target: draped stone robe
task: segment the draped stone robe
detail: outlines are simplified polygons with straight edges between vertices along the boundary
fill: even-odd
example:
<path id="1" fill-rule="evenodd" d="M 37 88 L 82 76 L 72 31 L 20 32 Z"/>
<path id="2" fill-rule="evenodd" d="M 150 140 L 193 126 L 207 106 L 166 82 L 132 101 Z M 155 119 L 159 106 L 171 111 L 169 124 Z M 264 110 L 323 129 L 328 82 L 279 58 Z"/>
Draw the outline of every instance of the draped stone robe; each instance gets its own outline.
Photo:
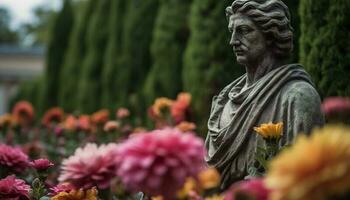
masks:
<path id="1" fill-rule="evenodd" d="M 269 72 L 249 87 L 245 87 L 247 79 L 247 75 L 245 74 L 227 86 L 216 96 L 213 99 L 210 117 L 208 121 L 208 134 L 206 140 L 206 147 L 208 151 L 206 158 L 208 164 L 216 167 L 222 176 L 221 189 L 225 189 L 236 181 L 243 179 L 247 174 L 247 170 L 255 161 L 254 157 L 257 146 L 264 146 L 264 141 L 261 136 L 255 133 L 253 129 L 263 123 L 274 122 L 272 123 L 283 122 L 283 135 L 279 145 L 287 145 L 292 143 L 296 135 L 300 133 L 310 133 L 313 127 L 318 126 L 322 126 L 324 122 L 324 118 L 320 108 L 320 98 L 312 83 L 309 76 L 301 66 L 297 64 L 292 64 L 279 67 Z"/>

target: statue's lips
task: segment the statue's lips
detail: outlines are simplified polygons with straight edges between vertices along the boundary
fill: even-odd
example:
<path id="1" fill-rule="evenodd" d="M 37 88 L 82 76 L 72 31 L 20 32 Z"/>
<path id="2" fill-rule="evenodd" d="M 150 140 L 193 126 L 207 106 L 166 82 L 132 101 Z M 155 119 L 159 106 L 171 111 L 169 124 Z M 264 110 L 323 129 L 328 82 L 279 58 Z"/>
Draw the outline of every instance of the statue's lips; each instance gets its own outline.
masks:
<path id="1" fill-rule="evenodd" d="M 240 56 L 244 55 L 244 51 L 240 50 L 235 50 L 235 54 L 238 56 Z"/>

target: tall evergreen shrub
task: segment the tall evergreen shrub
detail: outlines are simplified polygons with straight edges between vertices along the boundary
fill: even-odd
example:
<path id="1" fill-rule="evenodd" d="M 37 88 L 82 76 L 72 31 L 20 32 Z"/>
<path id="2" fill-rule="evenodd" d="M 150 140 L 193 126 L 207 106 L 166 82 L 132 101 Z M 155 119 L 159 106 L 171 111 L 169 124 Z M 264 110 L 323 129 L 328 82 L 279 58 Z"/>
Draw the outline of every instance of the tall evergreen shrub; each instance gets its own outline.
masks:
<path id="1" fill-rule="evenodd" d="M 108 35 L 108 29 L 111 6 L 112 1 L 108 0 L 98 0 L 96 5 L 95 10 L 91 18 L 88 28 L 87 35 L 86 54 L 82 65 L 83 67 L 81 74 L 81 77 L 79 81 L 78 98 L 78 107 L 81 112 L 87 113 L 91 113 L 95 111 L 100 108 L 101 100 L 101 89 L 102 91 L 101 82 L 101 76 L 102 70 L 104 63 L 104 59 L 105 51 L 107 43 Z"/>
<path id="2" fill-rule="evenodd" d="M 116 109 L 118 98 L 121 91 L 117 82 L 118 78 L 116 78 L 122 74 L 118 72 L 125 66 L 122 66 L 120 61 L 122 50 L 122 43 L 123 41 L 122 36 L 122 32 L 125 19 L 124 17 L 125 13 L 126 7 L 128 0 L 114 0 L 111 5 L 112 9 L 110 14 L 109 35 L 107 47 L 105 55 L 105 65 L 103 69 L 102 76 L 102 82 L 103 86 L 102 89 L 103 93 L 102 98 L 102 106 L 111 109 Z"/>
<path id="3" fill-rule="evenodd" d="M 305 67 L 311 75 L 315 82 L 318 89 L 322 96 L 331 96 L 335 95 L 350 96 L 350 86 L 348 83 L 350 71 L 350 27 L 350 17 L 349 13 L 350 7 L 350 1 L 346 0 L 329 1 L 325 0 L 304 0 L 300 2 L 301 29 L 300 48 L 300 61 Z"/>
<path id="4" fill-rule="evenodd" d="M 68 50 L 67 51 L 62 69 L 60 80 L 59 102 L 60 106 L 66 110 L 71 112 L 77 109 L 77 100 L 79 77 L 83 67 L 83 60 L 86 53 L 86 44 L 87 28 L 89 23 L 91 19 L 91 16 L 95 8 L 97 1 L 95 0 L 89 0 L 82 5 L 78 11 L 77 17 L 77 21 L 74 26 L 72 32 L 69 42 Z"/>
<path id="5" fill-rule="evenodd" d="M 123 33 L 122 37 L 123 41 L 122 48 L 122 55 L 120 67 L 118 70 L 118 74 L 116 82 L 118 89 L 118 106 L 128 106 L 132 108 L 136 115 L 145 110 L 145 97 L 141 96 L 145 79 L 151 65 L 151 59 L 150 46 L 152 38 L 155 21 L 158 11 L 158 7 L 159 3 L 158 0 L 129 0 L 123 28 Z"/>
<path id="6" fill-rule="evenodd" d="M 51 30 L 51 35 L 46 58 L 46 64 L 45 79 L 43 87 L 43 95 L 41 101 L 42 104 L 41 109 L 46 109 L 50 107 L 58 105 L 58 93 L 60 85 L 60 75 L 64 58 L 65 53 L 67 49 L 70 35 L 73 24 L 74 17 L 70 0 L 65 0 L 62 9 L 58 14 Z"/>
<path id="7" fill-rule="evenodd" d="M 151 46 L 151 50 L 153 63 L 151 70 L 148 74 L 145 86 L 145 92 L 149 105 L 156 97 L 165 96 L 174 98 L 178 92 L 182 91 L 182 65 L 183 55 L 189 35 L 188 19 L 190 11 L 190 8 L 192 1 L 188 0 L 179 2 L 178 0 L 162 0 L 158 13 L 155 27 L 153 33 L 153 38 Z"/>
<path id="8" fill-rule="evenodd" d="M 230 34 L 227 28 L 228 24 L 225 14 L 225 8 L 231 4 L 233 0 L 194 0 L 192 7 L 190 18 L 190 28 L 191 34 L 185 54 L 183 71 L 182 73 L 184 90 L 190 92 L 193 97 L 193 104 L 194 110 L 197 115 L 199 126 L 204 127 L 208 116 L 213 95 L 218 94 L 221 89 L 226 85 L 231 82 L 244 72 L 244 68 L 236 63 L 233 51 L 229 44 Z"/>

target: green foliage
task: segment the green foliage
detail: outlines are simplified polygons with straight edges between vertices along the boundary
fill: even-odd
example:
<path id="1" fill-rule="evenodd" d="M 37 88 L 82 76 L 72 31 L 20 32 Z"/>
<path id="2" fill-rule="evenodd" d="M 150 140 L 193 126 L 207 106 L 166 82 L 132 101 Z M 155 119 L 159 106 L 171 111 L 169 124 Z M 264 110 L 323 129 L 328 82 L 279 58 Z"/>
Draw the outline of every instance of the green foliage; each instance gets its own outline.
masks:
<path id="1" fill-rule="evenodd" d="M 19 36 L 18 38 L 18 33 L 12 30 L 10 26 L 11 21 L 11 17 L 9 12 L 7 9 L 0 7 L 0 45 L 1 43 L 10 44 L 14 44 L 18 42 Z"/>
<path id="2" fill-rule="evenodd" d="M 58 96 L 60 76 L 61 69 L 64 58 L 64 56 L 68 46 L 68 39 L 70 35 L 73 24 L 73 20 L 74 18 L 70 0 L 65 0 L 62 9 L 58 14 L 53 25 L 51 32 L 51 39 L 48 48 L 46 59 L 46 69 L 43 99 L 42 100 L 42 109 L 46 109 L 53 106 L 57 106 L 58 102 Z"/>
<path id="3" fill-rule="evenodd" d="M 82 73 L 81 78 L 79 83 L 78 104 L 79 110 L 86 113 L 91 113 L 99 109 L 101 96 L 101 76 L 102 70 L 104 63 L 104 56 L 107 43 L 108 33 L 108 26 L 106 26 L 108 23 L 110 15 L 111 4 L 111 0 L 99 0 L 97 4 L 95 11 L 91 17 L 90 22 L 88 26 L 86 50 L 86 56 L 84 57 Z"/>
<path id="4" fill-rule="evenodd" d="M 349 38 L 350 16 L 348 12 L 350 8 L 350 1 L 346 0 L 329 1 L 323 0 L 305 0 L 301 2 L 299 13 L 300 12 L 301 19 L 300 55 L 300 61 L 305 67 L 314 79 L 318 89 L 322 96 L 331 96 L 335 95 L 346 96 L 350 96 L 350 87 L 348 83 L 348 80 L 350 72 L 350 66 L 349 62 L 350 58 L 350 42 Z"/>
<path id="5" fill-rule="evenodd" d="M 291 21 L 293 29 L 294 29 L 293 34 L 294 38 L 293 43 L 294 49 L 293 47 L 293 52 L 290 58 L 290 62 L 291 62 L 295 63 L 298 62 L 299 52 L 298 54 L 299 48 L 299 40 L 298 42 L 300 35 L 300 19 L 298 11 L 299 5 L 299 0 L 283 0 L 284 3 L 288 6 L 291 16 Z"/>
<path id="6" fill-rule="evenodd" d="M 17 95 L 13 97 L 10 101 L 10 108 L 12 108 L 15 104 L 15 103 L 19 101 L 24 100 L 31 102 L 36 110 L 37 111 L 41 106 L 40 102 L 40 98 L 42 91 L 43 81 L 43 77 L 38 77 L 34 79 L 29 81 L 22 82 L 19 86 L 18 90 Z"/>
<path id="7" fill-rule="evenodd" d="M 64 109 L 71 112 L 75 110 L 77 106 L 77 95 L 79 79 L 79 74 L 81 73 L 82 69 L 83 60 L 86 53 L 86 39 L 88 24 L 90 20 L 97 1 L 93 0 L 90 0 L 83 5 L 82 9 L 78 10 L 78 19 L 73 28 L 69 44 L 62 69 L 61 73 L 60 82 L 61 87 L 59 93 L 59 105 Z"/>
<path id="8" fill-rule="evenodd" d="M 47 45 L 50 41 L 51 33 L 50 29 L 55 22 L 55 20 L 57 16 L 57 11 L 54 10 L 45 6 L 41 6 L 34 8 L 33 12 L 34 18 L 34 20 L 25 23 L 21 25 L 21 30 L 23 34 L 22 38 L 24 43 L 29 46 Z"/>
<path id="9" fill-rule="evenodd" d="M 211 99 L 213 95 L 218 93 L 222 88 L 243 73 L 244 68 L 236 64 L 232 49 L 229 45 L 230 34 L 227 28 L 227 23 L 225 15 L 225 8 L 231 4 L 232 0 L 225 0 L 221 1 L 213 0 L 194 0 L 192 7 L 190 18 L 190 28 L 191 34 L 185 54 L 184 62 L 183 77 L 183 83 L 185 91 L 191 93 L 193 97 L 192 105 L 193 105 L 195 111 L 202 120 L 199 124 L 204 126 L 209 113 Z"/>
<path id="10" fill-rule="evenodd" d="M 188 18 L 190 9 L 191 1 L 185 1 L 180 3 L 176 0 L 163 0 L 161 2 L 153 34 L 153 40 L 151 45 L 151 49 L 153 64 L 146 81 L 145 86 L 145 95 L 148 101 L 147 104 L 151 105 L 155 98 L 162 96 L 173 98 L 182 90 L 182 76 L 181 72 L 182 68 L 183 53 L 185 49 L 189 35 Z"/>
<path id="11" fill-rule="evenodd" d="M 145 110 L 144 99 L 146 97 L 141 97 L 141 93 L 143 88 L 144 81 L 151 65 L 151 59 L 150 46 L 152 38 L 152 34 L 158 9 L 158 0 L 129 0 L 123 30 L 122 39 L 123 37 L 121 64 L 118 70 L 118 76 L 116 76 L 116 81 L 118 96 L 118 106 L 131 106 L 133 112 L 141 112 Z"/>
<path id="12" fill-rule="evenodd" d="M 102 76 L 102 82 L 103 86 L 102 88 L 103 92 L 102 99 L 102 106 L 114 110 L 116 109 L 116 105 L 118 98 L 119 94 L 119 90 L 116 76 L 118 76 L 119 70 L 123 67 L 120 63 L 120 59 L 122 50 L 122 31 L 124 23 L 124 18 L 126 6 L 128 1 L 126 0 L 114 0 L 111 5 L 112 9 L 110 16 L 109 36 L 108 41 L 107 47 L 105 55 L 105 65 L 103 69 Z"/>

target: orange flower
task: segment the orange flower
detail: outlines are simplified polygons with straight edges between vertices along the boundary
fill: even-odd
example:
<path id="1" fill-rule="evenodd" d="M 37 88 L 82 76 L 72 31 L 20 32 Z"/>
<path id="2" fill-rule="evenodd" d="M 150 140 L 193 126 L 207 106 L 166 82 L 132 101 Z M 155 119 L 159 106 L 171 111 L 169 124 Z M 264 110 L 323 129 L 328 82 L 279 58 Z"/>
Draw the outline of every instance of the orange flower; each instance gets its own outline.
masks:
<path id="1" fill-rule="evenodd" d="M 110 114 L 108 110 L 107 109 L 104 109 L 100 110 L 92 114 L 91 119 L 94 124 L 101 125 L 105 124 L 109 119 L 109 114 Z"/>
<path id="2" fill-rule="evenodd" d="M 170 109 L 171 105 L 172 107 L 173 101 L 173 100 L 163 97 L 161 98 L 156 99 L 154 105 L 153 103 L 152 108 L 153 114 L 157 117 L 162 117 L 162 112 L 167 109 Z"/>
<path id="3" fill-rule="evenodd" d="M 190 122 L 189 122 L 183 121 L 185 122 L 182 122 L 175 127 L 183 132 L 187 132 L 194 131 L 196 129 L 196 125 L 194 123 Z"/>
<path id="4" fill-rule="evenodd" d="M 53 123 L 59 123 L 63 121 L 64 117 L 64 112 L 61 108 L 57 107 L 56 107 L 49 109 L 44 115 L 44 116 L 42 120 L 42 124 L 43 124 L 47 127 L 48 127 Z"/>
<path id="5" fill-rule="evenodd" d="M 108 121 L 104 126 L 104 128 L 103 128 L 105 132 L 112 132 L 117 130 L 120 126 L 119 122 L 115 121 Z"/>
<path id="6" fill-rule="evenodd" d="M 16 125 L 17 123 L 13 116 L 10 114 L 5 114 L 1 116 L 0 117 L 0 128 L 7 127 L 12 127 Z"/>
<path id="7" fill-rule="evenodd" d="M 272 200 L 310 200 L 333 199 L 335 196 L 344 194 L 350 190 L 350 128 L 346 127 L 332 125 L 334 126 L 327 126 L 322 129 L 315 129 L 310 138 L 303 135 L 298 137 L 295 144 L 289 148 L 283 151 L 270 163 L 270 167 L 266 179 L 266 184 L 272 191 Z"/>
<path id="8" fill-rule="evenodd" d="M 203 200 L 224 200 L 224 196 L 220 195 L 212 195 L 214 196 L 207 197 Z"/>
<path id="9" fill-rule="evenodd" d="M 183 187 L 180 191 L 177 192 L 177 197 L 180 199 L 185 199 L 190 193 L 191 192 L 196 190 L 196 181 L 192 178 L 187 178 L 187 179 Z"/>
<path id="10" fill-rule="evenodd" d="M 84 191 L 84 190 L 81 189 L 79 190 L 73 190 L 69 192 L 61 192 L 56 195 L 50 199 L 53 200 L 95 200 L 99 199 L 97 197 L 98 192 L 95 188 Z"/>
<path id="11" fill-rule="evenodd" d="M 254 127 L 254 130 L 265 139 L 272 138 L 279 139 L 283 134 L 283 123 L 281 122 L 276 124 L 272 123 L 262 124 L 258 127 Z"/>
<path id="12" fill-rule="evenodd" d="M 66 119 L 64 123 L 64 129 L 70 131 L 75 131 L 78 127 L 78 120 L 75 116 L 71 115 L 69 115 Z"/>
<path id="13" fill-rule="evenodd" d="M 21 126 L 26 126 L 33 122 L 34 116 L 34 110 L 32 104 L 27 101 L 21 101 L 16 103 L 12 111 L 12 114 L 15 119 Z"/>
<path id="14" fill-rule="evenodd" d="M 199 173 L 198 178 L 200 184 L 203 189 L 209 189 L 214 188 L 219 186 L 220 182 L 220 175 L 216 169 L 214 168 L 209 168 Z"/>
<path id="15" fill-rule="evenodd" d="M 83 115 L 79 116 L 78 122 L 78 126 L 79 130 L 87 132 L 91 130 L 91 123 L 90 116 L 88 115 Z"/>

